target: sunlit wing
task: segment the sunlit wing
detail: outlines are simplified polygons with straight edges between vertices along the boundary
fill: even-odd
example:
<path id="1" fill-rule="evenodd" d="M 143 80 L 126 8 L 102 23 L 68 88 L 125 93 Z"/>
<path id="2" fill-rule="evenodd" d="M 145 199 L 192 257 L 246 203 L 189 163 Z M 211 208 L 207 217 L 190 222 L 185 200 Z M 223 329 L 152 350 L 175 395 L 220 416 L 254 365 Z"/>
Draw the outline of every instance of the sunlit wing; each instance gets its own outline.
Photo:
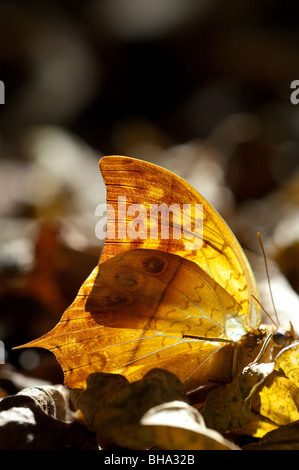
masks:
<path id="1" fill-rule="evenodd" d="M 225 344 L 225 340 L 235 339 L 236 331 L 243 327 L 238 322 L 238 314 L 240 307 L 234 299 L 196 264 L 179 256 L 155 250 L 137 249 L 121 253 L 99 265 L 81 288 L 75 301 L 66 311 L 58 325 L 49 333 L 29 345 L 44 347 L 51 350 L 63 366 L 66 386 L 84 387 L 87 374 L 96 371 L 121 373 L 136 380 L 148 370 L 156 366 L 165 367 L 175 373 L 190 386 L 198 382 L 198 372 L 201 372 L 201 379 L 205 379 L 204 369 L 201 365 Z M 190 339 L 190 335 L 195 335 L 196 339 Z"/>
<path id="2" fill-rule="evenodd" d="M 114 213 L 108 210 L 107 230 L 108 234 L 116 220 L 125 221 L 127 227 L 134 216 L 128 217 L 123 210 L 119 213 L 119 197 L 126 197 L 126 211 L 130 205 L 137 203 L 144 206 L 149 214 L 153 204 L 165 204 L 169 207 L 174 204 L 178 204 L 183 210 L 182 204 L 203 204 L 203 239 L 200 249 L 190 250 L 185 250 L 185 244 L 190 242 L 191 234 L 182 235 L 179 240 L 172 237 L 172 230 L 169 231 L 170 239 L 149 239 L 149 225 L 145 239 L 132 240 L 129 236 L 120 239 L 115 232 L 115 239 L 106 238 L 105 243 L 100 259 L 100 263 L 122 251 L 135 248 L 149 248 L 177 254 L 196 263 L 229 293 L 234 297 L 241 307 L 240 314 L 249 318 L 248 322 L 253 327 L 257 327 L 260 322 L 259 309 L 252 296 L 259 298 L 254 277 L 246 256 L 234 235 L 219 214 L 207 201 L 184 180 L 171 172 L 153 164 L 132 158 L 119 156 L 108 156 L 100 159 L 100 167 L 107 190 L 107 204 L 114 207 Z M 182 225 L 181 216 L 175 216 L 169 225 L 178 227 Z M 161 221 L 159 220 L 158 233 L 161 233 Z M 195 225 L 194 217 L 191 216 L 193 228 Z"/>
<path id="3" fill-rule="evenodd" d="M 115 221 L 121 221 L 127 228 L 133 218 L 127 216 L 127 209 L 132 204 L 141 204 L 149 210 L 152 204 L 180 204 L 203 204 L 203 242 L 201 248 L 186 251 L 185 242 L 190 242 L 189 233 L 185 238 L 153 239 L 146 238 L 133 240 L 125 235 L 120 241 L 117 232 L 114 239 L 106 238 L 104 248 L 98 265 L 83 284 L 76 298 L 54 329 L 42 337 L 24 346 L 28 347 L 42 347 L 52 351 L 61 365 L 65 375 L 65 384 L 73 388 L 84 388 L 87 375 L 95 371 L 121 373 L 130 379 L 138 379 L 148 370 L 154 367 L 164 367 L 175 373 L 187 384 L 188 389 L 212 379 L 221 380 L 221 374 L 228 377 L 232 368 L 232 343 L 226 341 L 237 340 L 249 330 L 259 325 L 259 314 L 251 295 L 258 295 L 251 268 L 238 242 L 221 217 L 195 190 L 179 177 L 155 165 L 125 157 L 105 157 L 100 164 L 107 189 L 108 217 L 107 232 L 115 230 Z M 181 226 L 181 217 L 174 214 L 170 226 Z M 126 206 L 119 211 L 119 196 L 126 198 Z M 226 344 L 227 354 L 218 355 Z M 158 229 L 161 234 L 161 223 L 162 219 L 158 219 Z"/>

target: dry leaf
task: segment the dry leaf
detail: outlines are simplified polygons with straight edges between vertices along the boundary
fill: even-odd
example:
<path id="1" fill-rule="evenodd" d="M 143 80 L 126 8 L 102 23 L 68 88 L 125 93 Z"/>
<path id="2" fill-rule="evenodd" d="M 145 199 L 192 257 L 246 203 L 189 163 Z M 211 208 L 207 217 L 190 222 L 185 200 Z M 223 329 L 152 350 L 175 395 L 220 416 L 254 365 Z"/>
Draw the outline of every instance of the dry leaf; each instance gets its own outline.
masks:
<path id="1" fill-rule="evenodd" d="M 197 410 L 185 402 L 175 401 L 154 407 L 147 412 L 141 419 L 141 424 L 145 426 L 150 426 L 153 430 L 155 441 L 159 447 L 169 450 L 239 450 L 239 448 L 219 433 L 206 427 L 205 423 L 203 418 Z"/>
<path id="2" fill-rule="evenodd" d="M 142 449 L 156 447 L 167 449 L 238 449 L 233 444 L 225 439 L 217 432 L 207 429 L 202 418 L 197 410 L 189 405 L 183 386 L 176 376 L 167 371 L 160 369 L 154 369 L 149 372 L 139 381 L 130 384 L 122 375 L 95 373 L 90 375 L 87 380 L 87 387 L 85 391 L 72 391 L 73 400 L 82 412 L 89 429 L 98 433 L 99 440 L 103 436 L 119 446 L 135 449 Z"/>
<path id="3" fill-rule="evenodd" d="M 268 433 L 261 439 L 257 442 L 245 446 L 241 449 L 248 450 L 299 450 L 299 421 L 297 421 L 278 428 Z"/>
<path id="4" fill-rule="evenodd" d="M 69 390 L 62 385 L 39 386 L 27 388 L 16 394 L 8 396 L 0 400 L 0 449 L 5 450 L 64 450 L 69 448 L 86 449 L 93 449 L 97 448 L 95 439 L 93 434 L 87 431 L 86 427 L 79 423 L 76 416 L 69 406 Z"/>
<path id="5" fill-rule="evenodd" d="M 203 413 L 204 418 L 207 426 L 222 433 L 228 431 L 237 431 L 241 432 L 242 428 L 247 426 L 251 419 L 252 395 L 254 391 L 267 376 L 273 371 L 274 363 L 263 363 L 261 364 L 252 364 L 242 370 L 234 379 L 230 384 L 219 386 L 214 389 L 208 394 Z"/>
<path id="6" fill-rule="evenodd" d="M 282 370 L 289 380 L 293 382 L 296 387 L 299 387 L 299 341 L 294 341 L 293 343 L 282 350 L 277 356 L 275 362 L 275 370 L 279 371 Z"/>
<path id="7" fill-rule="evenodd" d="M 274 423 L 278 425 L 284 425 L 299 419 L 299 414 L 298 410 L 299 404 L 299 391 L 297 387 L 293 385 L 291 381 L 286 377 L 278 375 L 274 372 L 265 383 L 262 389 L 258 394 L 259 402 L 258 410 L 260 415 L 269 419 Z M 256 437 L 260 437 L 260 433 L 259 435 Z"/>
<path id="8" fill-rule="evenodd" d="M 158 444 L 153 442 L 153 434 L 151 429 L 141 427 L 140 420 L 147 411 L 154 406 L 175 400 L 188 401 L 183 386 L 177 377 L 169 372 L 161 369 L 154 369 L 149 372 L 139 381 L 130 384 L 125 377 L 117 374 L 93 373 L 87 379 L 87 388 L 83 391 L 73 390 L 71 394 L 73 401 L 83 414 L 89 429 L 109 439 L 120 446 L 136 449 L 151 447 Z"/>
<path id="9" fill-rule="evenodd" d="M 299 420 L 299 405 L 298 370 L 299 342 L 297 341 L 286 347 L 279 353 L 273 363 L 252 364 L 245 368 L 230 384 L 217 387 L 209 393 L 203 413 L 207 426 L 216 429 L 220 432 L 233 431 L 250 435 L 259 438 L 278 427 Z"/>
<path id="10" fill-rule="evenodd" d="M 263 437 L 268 431 L 283 425 L 299 420 L 299 394 L 298 371 L 299 342 L 296 341 L 282 350 L 277 356 L 274 366 L 274 370 L 265 380 L 262 387 L 255 395 L 253 401 L 253 410 L 256 414 L 256 420 L 255 429 L 252 425 L 252 434 L 256 437 Z"/>

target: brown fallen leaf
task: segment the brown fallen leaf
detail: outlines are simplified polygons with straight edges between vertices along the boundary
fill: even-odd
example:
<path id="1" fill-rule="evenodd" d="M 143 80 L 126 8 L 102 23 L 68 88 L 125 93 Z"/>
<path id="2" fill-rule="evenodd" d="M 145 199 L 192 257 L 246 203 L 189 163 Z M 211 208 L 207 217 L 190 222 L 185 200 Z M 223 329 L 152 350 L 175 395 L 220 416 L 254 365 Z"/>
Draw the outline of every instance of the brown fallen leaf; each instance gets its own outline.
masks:
<path id="1" fill-rule="evenodd" d="M 168 450 L 241 450 L 234 443 L 224 438 L 221 434 L 214 430 L 207 428 L 203 418 L 197 410 L 185 402 L 179 401 L 172 401 L 174 402 L 165 403 L 152 408 L 141 418 L 141 424 L 152 428 L 154 438 L 159 447 Z"/>
<path id="2" fill-rule="evenodd" d="M 299 420 L 294 422 L 280 427 L 268 433 L 261 439 L 257 442 L 246 445 L 241 448 L 244 450 L 299 450 Z"/>
<path id="3" fill-rule="evenodd" d="M 90 374 L 87 380 L 87 390 L 71 390 L 71 397 L 75 404 L 83 413 L 88 429 L 106 437 L 119 446 L 137 449 L 152 447 L 154 444 L 151 430 L 140 426 L 140 418 L 151 408 L 162 403 L 175 400 L 188 401 L 183 385 L 175 375 L 162 369 L 154 369 L 149 372 L 139 381 L 130 384 L 125 377 L 117 374 L 97 373 Z"/>
<path id="4" fill-rule="evenodd" d="M 251 419 L 252 400 L 252 396 L 255 390 L 272 371 L 274 367 L 274 363 L 265 363 L 259 364 L 253 363 L 242 370 L 233 380 L 230 384 L 218 386 L 211 390 L 207 397 L 203 412 L 203 416 L 207 426 L 222 433 L 228 431 L 237 431 L 241 432 L 242 428 L 248 425 Z"/>
<path id="5" fill-rule="evenodd" d="M 274 369 L 265 380 L 263 385 L 255 395 L 252 402 L 252 410 L 256 413 L 255 420 L 255 431 L 252 426 L 252 434 L 256 437 L 262 437 L 269 431 L 273 429 L 293 422 L 299 420 L 299 348 L 299 342 L 295 341 L 290 345 L 284 348 L 277 356 L 274 365 Z"/>
<path id="6" fill-rule="evenodd" d="M 277 356 L 275 362 L 275 370 L 282 370 L 289 379 L 289 380 L 293 382 L 295 386 L 299 387 L 299 341 L 294 341 L 293 343 L 283 349 Z"/>
<path id="7" fill-rule="evenodd" d="M 69 403 L 69 390 L 62 385 L 45 386 L 31 387 L 23 390 L 15 395 L 10 395 L 0 400 L 0 450 L 61 450 L 69 448 L 78 449 L 97 449 L 97 444 L 94 438 L 94 434 L 91 433 L 77 420 L 76 415 L 70 408 Z"/>
<path id="8" fill-rule="evenodd" d="M 97 433 L 99 441 L 103 436 L 119 446 L 134 449 L 145 449 L 155 447 L 166 449 L 231 449 L 236 448 L 233 444 L 226 440 L 218 433 L 207 429 L 198 411 L 189 405 L 183 386 L 175 375 L 162 369 L 153 369 L 145 375 L 143 379 L 130 384 L 124 376 L 112 374 L 94 373 L 88 377 L 86 390 L 72 390 L 71 395 L 76 405 L 83 413 L 88 429 Z"/>
<path id="9" fill-rule="evenodd" d="M 299 420 L 299 391 L 298 384 L 299 342 L 297 341 L 284 348 L 277 356 L 274 362 L 248 365 L 230 384 L 216 387 L 208 394 L 203 413 L 207 426 L 217 430 L 222 433 L 228 431 L 251 435 L 259 439 L 276 428 L 290 423 Z"/>
<path id="10" fill-rule="evenodd" d="M 260 438 L 277 427 L 299 420 L 299 341 L 294 341 L 293 343 L 283 348 L 277 355 L 273 362 L 253 363 L 243 369 L 230 384 L 218 386 L 211 390 L 207 397 L 203 412 L 207 426 L 222 432 L 231 431 L 254 436 Z"/>

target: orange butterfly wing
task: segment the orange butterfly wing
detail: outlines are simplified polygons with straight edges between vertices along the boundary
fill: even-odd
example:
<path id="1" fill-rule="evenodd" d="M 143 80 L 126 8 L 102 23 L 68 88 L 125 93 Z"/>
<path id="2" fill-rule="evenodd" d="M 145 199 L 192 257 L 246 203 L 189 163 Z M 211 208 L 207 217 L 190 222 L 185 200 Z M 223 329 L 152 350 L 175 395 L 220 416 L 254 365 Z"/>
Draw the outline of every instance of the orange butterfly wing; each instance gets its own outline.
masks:
<path id="1" fill-rule="evenodd" d="M 100 167 L 107 190 L 106 203 L 114 207 L 115 218 L 110 215 L 108 207 L 107 233 L 109 230 L 109 224 L 114 224 L 116 220 L 125 218 L 125 214 L 118 212 L 118 198 L 125 196 L 127 208 L 137 202 L 145 207 L 150 215 L 150 205 L 165 203 L 168 207 L 174 204 L 193 204 L 203 204 L 203 243 L 199 250 L 185 250 L 185 244 L 191 241 L 183 236 L 179 239 L 149 239 L 151 238 L 133 240 L 129 238 L 111 240 L 107 237 L 99 262 L 103 262 L 121 251 L 136 248 L 149 248 L 177 254 L 196 263 L 229 293 L 233 296 L 240 305 L 244 323 L 249 327 L 256 327 L 260 324 L 259 310 L 257 303 L 253 300 L 252 295 L 258 298 L 256 283 L 251 268 L 245 255 L 235 236 L 215 209 L 193 188 L 184 180 L 171 172 L 153 164 L 132 158 L 119 156 L 110 156 L 100 159 Z M 173 219 L 173 225 L 181 226 L 181 219 L 177 220 Z M 130 222 L 130 218 L 126 217 L 126 227 Z M 161 221 L 157 232 L 161 234 Z M 193 227 L 195 223 L 193 216 L 192 221 Z M 172 235 L 171 229 L 168 234 Z"/>
<path id="2" fill-rule="evenodd" d="M 164 367 L 174 372 L 187 383 L 188 390 L 213 377 L 211 361 L 225 343 L 209 341 L 213 338 L 227 338 L 234 335 L 234 330 L 256 327 L 260 321 L 250 297 L 252 293 L 257 296 L 253 275 L 244 254 L 234 236 L 214 209 L 193 189 L 183 180 L 173 174 L 154 165 L 125 157 L 105 157 L 101 162 L 101 169 L 107 188 L 107 203 L 114 207 L 114 211 L 108 209 L 108 231 L 115 220 L 122 219 L 128 227 L 130 219 L 118 212 L 118 196 L 126 196 L 126 206 L 137 202 L 147 207 L 153 203 L 203 204 L 204 228 L 202 249 L 185 251 L 184 239 L 157 240 L 153 239 L 135 240 L 126 237 L 122 240 L 107 239 L 98 265 L 84 283 L 72 305 L 67 309 L 54 329 L 42 337 L 26 345 L 51 349 L 62 366 L 65 376 L 65 384 L 74 388 L 84 388 L 87 375 L 95 371 L 122 373 L 129 378 L 136 380 L 152 367 Z M 222 357 L 224 377 L 231 366 L 231 356 L 226 357 L 224 362 Z M 186 337 L 193 334 L 202 337 L 200 341 Z M 181 223 L 173 217 L 172 224 Z"/>

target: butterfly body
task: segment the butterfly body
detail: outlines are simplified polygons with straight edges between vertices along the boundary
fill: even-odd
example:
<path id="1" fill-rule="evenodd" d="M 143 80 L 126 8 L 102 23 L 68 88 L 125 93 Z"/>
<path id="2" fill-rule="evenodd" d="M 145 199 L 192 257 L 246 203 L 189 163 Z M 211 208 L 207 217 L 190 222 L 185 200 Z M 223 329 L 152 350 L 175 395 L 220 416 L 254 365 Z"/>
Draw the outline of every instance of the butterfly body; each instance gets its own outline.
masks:
<path id="1" fill-rule="evenodd" d="M 107 233 L 113 233 L 114 237 L 106 240 L 98 265 L 83 284 L 76 298 L 54 329 L 42 337 L 26 345 L 48 348 L 53 352 L 62 366 L 65 376 L 65 384 L 74 388 L 84 388 L 88 374 L 98 371 L 124 374 L 129 380 L 137 380 L 153 367 L 165 368 L 177 374 L 189 390 L 214 381 L 230 382 L 233 373 L 243 368 L 258 355 L 268 334 L 267 329 L 261 328 L 259 306 L 252 296 L 258 297 L 256 285 L 252 271 L 244 253 L 233 234 L 218 213 L 191 186 L 174 174 L 155 165 L 126 157 L 111 156 L 101 159 L 100 166 L 106 186 L 108 208 Z M 203 234 L 200 249 L 185 250 L 186 235 L 179 238 L 130 238 L 126 230 L 121 232 L 123 238 L 118 238 L 119 228 L 111 225 L 120 220 L 127 228 L 134 217 L 128 215 L 130 205 L 138 203 L 150 211 L 150 205 L 163 202 L 168 205 L 202 204 Z M 181 223 L 181 218 L 174 214 L 169 221 L 172 227 Z M 125 209 L 119 206 L 119 198 L 125 196 Z M 163 228 L 164 219 L 158 219 L 160 235 Z"/>

